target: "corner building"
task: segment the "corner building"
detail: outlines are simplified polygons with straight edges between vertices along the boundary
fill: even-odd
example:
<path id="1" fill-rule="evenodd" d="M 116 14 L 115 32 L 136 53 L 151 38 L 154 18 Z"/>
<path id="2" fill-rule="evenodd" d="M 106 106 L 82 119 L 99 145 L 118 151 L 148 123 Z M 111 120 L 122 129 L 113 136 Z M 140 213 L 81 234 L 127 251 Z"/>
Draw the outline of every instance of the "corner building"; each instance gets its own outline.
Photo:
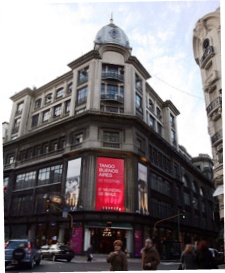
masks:
<path id="1" fill-rule="evenodd" d="M 220 7 L 214 11 L 205 15 L 197 21 L 193 32 L 193 51 L 195 60 L 200 70 L 205 101 L 207 118 L 208 120 L 208 131 L 211 141 L 212 154 L 214 163 L 213 180 L 216 189 L 213 195 L 218 201 L 218 208 L 220 216 L 220 230 L 219 239 L 223 245 L 224 243 L 224 187 L 223 164 L 223 132 L 222 109 L 222 81 L 221 58 L 221 32 L 220 11 Z"/>
<path id="2" fill-rule="evenodd" d="M 213 244 L 218 229 L 213 210 L 213 196 L 214 187 L 210 178 L 194 164 L 184 148 L 178 145 L 176 120 L 179 112 L 171 101 L 163 101 L 147 82 L 150 75 L 135 56 L 130 55 L 132 50 L 127 37 L 123 30 L 114 24 L 111 19 L 110 24 L 105 26 L 97 33 L 94 44 L 94 49 L 69 64 L 70 71 L 41 87 L 32 90 L 27 88 L 11 97 L 13 104 L 10 122 L 4 136 L 4 166 L 5 238 L 23 237 L 27 236 L 41 244 L 58 241 L 70 244 L 77 254 L 81 254 L 92 244 L 96 253 L 108 253 L 112 248 L 112 242 L 116 239 L 121 239 L 124 243 L 124 247 L 133 257 L 140 256 L 140 251 L 147 236 L 153 237 L 162 257 L 169 258 L 178 257 L 185 243 L 207 238 Z M 178 217 L 162 222 L 153 234 L 154 224 L 160 220 L 181 213 L 182 209 L 187 211 L 185 219 Z M 212 171 L 212 161 L 208 158 L 208 170 Z M 53 204 L 46 210 L 46 200 L 50 200 Z"/>

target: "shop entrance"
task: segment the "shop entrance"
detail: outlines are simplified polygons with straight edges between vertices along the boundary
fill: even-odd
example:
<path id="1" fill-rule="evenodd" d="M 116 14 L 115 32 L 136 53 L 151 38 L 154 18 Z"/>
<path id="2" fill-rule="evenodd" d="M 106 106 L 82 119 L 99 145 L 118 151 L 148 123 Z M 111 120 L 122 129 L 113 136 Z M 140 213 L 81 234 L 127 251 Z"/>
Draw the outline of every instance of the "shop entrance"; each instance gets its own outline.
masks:
<path id="1" fill-rule="evenodd" d="M 113 243 L 114 241 L 118 239 L 122 241 L 123 243 L 123 245 L 122 250 L 126 251 L 126 230 L 122 229 L 109 228 L 107 227 L 105 228 L 92 228 L 90 229 L 91 233 L 91 244 L 94 249 L 95 254 L 96 253 L 107 254 L 112 251 L 114 250 Z"/>

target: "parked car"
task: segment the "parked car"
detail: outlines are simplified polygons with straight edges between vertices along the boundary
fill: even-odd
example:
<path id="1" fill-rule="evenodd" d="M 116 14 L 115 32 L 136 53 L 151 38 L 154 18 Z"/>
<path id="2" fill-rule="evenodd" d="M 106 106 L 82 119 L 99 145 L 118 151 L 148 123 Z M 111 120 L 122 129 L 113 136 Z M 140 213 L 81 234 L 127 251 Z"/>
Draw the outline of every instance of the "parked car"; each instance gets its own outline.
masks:
<path id="1" fill-rule="evenodd" d="M 61 244 L 57 243 L 59 244 L 45 245 L 41 247 L 41 251 L 42 259 L 46 258 L 51 259 L 54 261 L 58 260 L 59 259 L 64 259 L 68 261 L 69 263 L 75 256 L 75 252 L 69 247 L 67 245 Z"/>
<path id="2" fill-rule="evenodd" d="M 223 264 L 224 262 L 224 254 L 223 252 L 219 252 L 218 250 L 213 248 L 209 248 L 209 250 L 210 250 L 218 265 Z"/>
<path id="3" fill-rule="evenodd" d="M 34 264 L 39 265 L 41 261 L 41 255 L 40 250 L 36 247 L 35 243 L 28 241 L 30 240 L 24 239 L 12 239 L 14 240 L 9 240 L 5 245 L 5 267 L 9 266 L 10 265 L 19 265 L 24 264 L 32 268 L 34 267 Z"/>

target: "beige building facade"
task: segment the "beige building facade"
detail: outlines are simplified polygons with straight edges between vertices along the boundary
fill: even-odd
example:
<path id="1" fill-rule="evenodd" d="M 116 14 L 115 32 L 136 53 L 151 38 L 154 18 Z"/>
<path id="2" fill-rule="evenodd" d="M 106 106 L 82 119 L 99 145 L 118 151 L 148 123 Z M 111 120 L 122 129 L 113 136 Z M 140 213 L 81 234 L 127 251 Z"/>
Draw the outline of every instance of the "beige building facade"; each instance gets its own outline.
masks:
<path id="1" fill-rule="evenodd" d="M 223 177 L 223 148 L 222 105 L 222 85 L 221 62 L 221 32 L 220 11 L 220 7 L 217 10 L 206 15 L 197 21 L 193 34 L 193 45 L 194 57 L 200 69 L 205 100 L 207 117 L 208 117 L 208 131 L 211 138 L 211 142 L 214 165 L 214 182 L 216 189 L 214 196 L 218 196 L 219 202 L 220 218 L 224 220 L 224 200 Z"/>

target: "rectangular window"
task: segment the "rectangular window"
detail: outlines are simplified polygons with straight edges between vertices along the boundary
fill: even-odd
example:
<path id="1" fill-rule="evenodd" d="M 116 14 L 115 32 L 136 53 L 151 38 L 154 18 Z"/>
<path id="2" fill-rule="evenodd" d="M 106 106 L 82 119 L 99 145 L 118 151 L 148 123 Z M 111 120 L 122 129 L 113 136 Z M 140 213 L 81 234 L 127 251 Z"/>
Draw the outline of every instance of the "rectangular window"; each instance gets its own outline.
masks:
<path id="1" fill-rule="evenodd" d="M 142 80 L 136 73 L 135 75 L 135 85 L 138 90 L 142 91 Z"/>
<path id="2" fill-rule="evenodd" d="M 32 122 L 31 127 L 36 127 L 38 124 L 39 114 L 35 114 L 37 115 L 32 116 Z"/>
<path id="3" fill-rule="evenodd" d="M 154 104 L 152 100 L 150 98 L 149 101 L 148 106 L 150 110 L 154 112 Z"/>
<path id="4" fill-rule="evenodd" d="M 51 143 L 51 151 L 57 151 L 58 149 L 58 140 L 53 140 Z"/>
<path id="5" fill-rule="evenodd" d="M 67 93 L 70 94 L 72 93 L 73 83 L 71 83 L 73 82 L 69 83 L 67 89 Z"/>
<path id="6" fill-rule="evenodd" d="M 116 85 L 107 85 L 107 93 L 109 96 L 116 97 L 114 96 L 118 94 L 118 86 Z"/>
<path id="7" fill-rule="evenodd" d="M 175 131 L 171 130 L 171 141 L 173 145 L 176 145 L 176 136 Z"/>
<path id="8" fill-rule="evenodd" d="M 156 114 L 159 119 L 163 118 L 162 117 L 162 114 L 160 108 L 158 107 L 156 107 Z"/>
<path id="9" fill-rule="evenodd" d="M 162 126 L 158 121 L 157 123 L 157 130 L 158 134 L 162 136 Z"/>
<path id="10" fill-rule="evenodd" d="M 41 97 L 39 100 L 38 98 L 35 102 L 35 109 L 37 109 L 41 107 Z"/>
<path id="11" fill-rule="evenodd" d="M 17 133 L 19 130 L 21 119 L 22 118 L 19 118 L 15 120 L 14 125 L 12 132 L 13 133 Z"/>
<path id="12" fill-rule="evenodd" d="M 24 104 L 24 102 L 19 103 L 17 104 L 17 108 L 16 115 L 20 115 L 22 112 Z"/>
<path id="13" fill-rule="evenodd" d="M 120 148 L 120 144 L 121 142 L 120 138 L 120 134 L 119 132 L 107 131 L 103 131 L 103 146 L 106 147 L 116 148 Z"/>
<path id="14" fill-rule="evenodd" d="M 86 85 L 85 87 L 81 88 L 82 89 L 77 90 L 77 103 L 78 105 L 86 102 L 87 100 L 87 93 L 88 89 Z"/>
<path id="15" fill-rule="evenodd" d="M 136 144 L 138 148 L 138 151 L 142 153 L 142 154 L 145 153 L 145 141 L 142 137 L 138 136 L 137 137 Z"/>
<path id="16" fill-rule="evenodd" d="M 136 93 L 136 107 L 138 110 L 142 112 L 142 97 L 140 96 Z"/>
<path id="17" fill-rule="evenodd" d="M 9 177 L 5 177 L 3 181 L 3 186 L 5 190 L 7 189 L 9 182 Z"/>
<path id="18" fill-rule="evenodd" d="M 69 113 L 70 111 L 71 101 L 69 100 L 65 102 L 65 113 Z"/>
<path id="19" fill-rule="evenodd" d="M 170 123 L 172 128 L 175 128 L 175 119 L 173 115 L 171 113 L 170 116 Z"/>
<path id="20" fill-rule="evenodd" d="M 56 98 L 58 98 L 63 97 L 64 93 L 64 88 L 60 87 L 62 88 L 57 89 L 56 92 Z"/>
<path id="21" fill-rule="evenodd" d="M 44 122 L 49 120 L 50 116 L 50 109 L 43 112 L 43 117 L 42 121 Z"/>
<path id="22" fill-rule="evenodd" d="M 155 118 L 150 115 L 149 116 L 149 126 L 153 128 L 155 128 Z"/>
<path id="23" fill-rule="evenodd" d="M 186 205 L 190 206 L 191 204 L 190 194 L 189 194 L 185 192 L 184 193 L 184 201 L 185 205 Z"/>
<path id="24" fill-rule="evenodd" d="M 57 104 L 54 108 L 54 117 L 57 117 L 61 115 L 62 106 L 60 103 L 58 106 Z"/>
<path id="25" fill-rule="evenodd" d="M 74 133 L 72 136 L 72 143 L 73 145 L 77 145 L 83 142 L 83 133 Z"/>
<path id="26" fill-rule="evenodd" d="M 35 185 L 35 183 L 36 171 L 32 171 L 32 172 L 25 173 L 17 175 L 16 179 L 15 190 L 28 188 L 36 186 Z"/>
<path id="27" fill-rule="evenodd" d="M 38 185 L 44 185 L 54 183 L 61 183 L 62 181 L 62 165 L 51 166 L 53 167 L 44 168 L 39 170 L 38 181 Z"/>
<path id="28" fill-rule="evenodd" d="M 45 98 L 45 104 L 47 104 L 51 102 L 52 100 L 52 94 L 50 93 L 46 95 Z"/>
<path id="29" fill-rule="evenodd" d="M 78 84 L 81 84 L 87 81 L 88 80 L 89 68 L 90 67 L 87 67 L 83 69 L 78 72 Z"/>

